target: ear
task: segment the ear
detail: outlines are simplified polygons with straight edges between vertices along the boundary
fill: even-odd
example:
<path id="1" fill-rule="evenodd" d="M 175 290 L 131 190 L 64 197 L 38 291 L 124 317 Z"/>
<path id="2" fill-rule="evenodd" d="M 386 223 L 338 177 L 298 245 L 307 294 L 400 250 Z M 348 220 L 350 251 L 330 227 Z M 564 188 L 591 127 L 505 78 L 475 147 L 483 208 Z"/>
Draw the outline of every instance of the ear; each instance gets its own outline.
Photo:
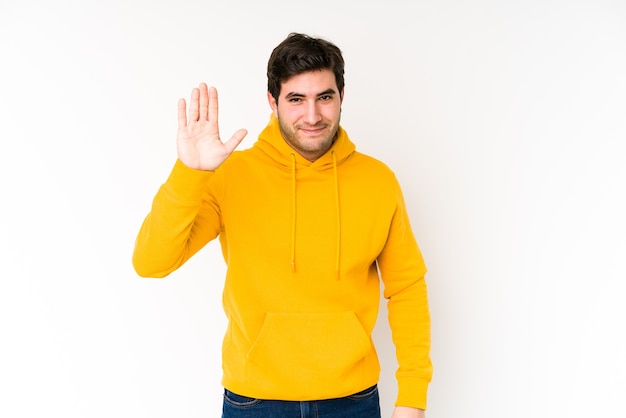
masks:
<path id="1" fill-rule="evenodd" d="M 278 114 L 277 103 L 276 99 L 274 98 L 270 92 L 267 92 L 267 94 L 268 102 L 273 112 L 275 117 L 278 118 Z"/>

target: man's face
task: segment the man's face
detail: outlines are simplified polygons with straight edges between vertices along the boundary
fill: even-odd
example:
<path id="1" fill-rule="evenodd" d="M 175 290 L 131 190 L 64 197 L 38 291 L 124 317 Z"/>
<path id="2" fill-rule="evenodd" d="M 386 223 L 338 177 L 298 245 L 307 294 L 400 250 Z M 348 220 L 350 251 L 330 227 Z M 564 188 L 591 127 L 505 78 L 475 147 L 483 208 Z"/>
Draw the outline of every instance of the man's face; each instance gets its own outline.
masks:
<path id="1" fill-rule="evenodd" d="M 307 72 L 294 76 L 282 84 L 278 102 L 268 92 L 268 100 L 273 111 L 278 120 L 283 138 L 292 148 L 309 161 L 314 161 L 325 153 L 332 145 L 339 125 L 343 92 L 338 91 L 334 74 L 331 70 L 323 70 Z"/>

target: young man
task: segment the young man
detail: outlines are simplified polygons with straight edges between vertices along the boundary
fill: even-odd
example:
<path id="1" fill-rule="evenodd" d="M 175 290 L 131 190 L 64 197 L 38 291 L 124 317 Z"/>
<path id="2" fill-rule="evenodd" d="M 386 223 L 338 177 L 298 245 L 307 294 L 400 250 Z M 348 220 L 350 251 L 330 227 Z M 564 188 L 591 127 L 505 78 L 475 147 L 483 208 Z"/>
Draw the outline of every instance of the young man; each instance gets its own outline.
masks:
<path id="1" fill-rule="evenodd" d="M 358 152 L 339 122 L 344 91 L 344 63 L 341 52 L 332 42 L 292 33 L 272 52 L 268 65 L 268 99 L 272 112 L 269 123 L 251 149 L 233 152 L 247 132 L 239 129 L 226 143 L 221 141 L 218 126 L 218 100 L 216 90 L 203 84 L 192 90 L 188 117 L 185 99 L 180 99 L 178 109 L 177 160 L 170 175 L 157 194 L 137 238 L 133 259 L 136 272 L 143 277 L 164 277 L 182 265 L 208 242 L 218 236 L 227 268 L 223 298 L 228 327 L 223 346 L 224 418 L 245 417 L 380 417 L 377 383 L 380 368 L 371 336 L 379 309 L 379 279 L 384 283 L 384 297 L 388 299 L 389 320 L 398 360 L 398 397 L 392 418 L 422 417 L 432 371 L 430 359 L 430 321 L 425 280 L 426 268 L 410 225 L 399 184 L 391 170 L 382 163 Z"/>

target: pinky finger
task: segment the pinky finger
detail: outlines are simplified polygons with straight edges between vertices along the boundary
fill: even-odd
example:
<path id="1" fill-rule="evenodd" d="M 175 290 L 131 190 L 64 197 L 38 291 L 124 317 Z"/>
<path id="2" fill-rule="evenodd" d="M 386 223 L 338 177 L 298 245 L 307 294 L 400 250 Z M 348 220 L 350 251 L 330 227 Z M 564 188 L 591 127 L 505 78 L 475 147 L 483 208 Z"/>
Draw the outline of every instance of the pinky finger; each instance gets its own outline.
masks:
<path id="1" fill-rule="evenodd" d="M 186 105 L 186 103 L 185 99 L 181 98 L 178 101 L 178 129 L 183 128 L 187 126 Z"/>

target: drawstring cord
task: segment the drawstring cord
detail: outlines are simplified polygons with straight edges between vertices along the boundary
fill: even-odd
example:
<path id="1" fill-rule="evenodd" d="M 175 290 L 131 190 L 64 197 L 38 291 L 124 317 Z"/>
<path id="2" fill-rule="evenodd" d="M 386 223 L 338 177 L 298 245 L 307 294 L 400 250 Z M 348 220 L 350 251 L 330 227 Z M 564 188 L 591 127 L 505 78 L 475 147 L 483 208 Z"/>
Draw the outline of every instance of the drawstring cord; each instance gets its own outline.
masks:
<path id="1" fill-rule="evenodd" d="M 336 225 L 337 229 L 336 238 L 336 266 L 337 280 L 340 280 L 340 259 L 341 231 L 340 206 L 338 176 L 337 163 L 335 151 L 331 151 L 333 159 L 333 169 L 335 186 L 336 204 Z"/>
<path id="2" fill-rule="evenodd" d="M 295 245 L 296 223 L 296 215 L 297 211 L 296 208 L 297 204 L 296 199 L 296 158 L 293 152 L 289 155 L 291 156 L 292 186 L 292 226 L 291 249 L 291 263 L 292 271 L 295 272 Z"/>

